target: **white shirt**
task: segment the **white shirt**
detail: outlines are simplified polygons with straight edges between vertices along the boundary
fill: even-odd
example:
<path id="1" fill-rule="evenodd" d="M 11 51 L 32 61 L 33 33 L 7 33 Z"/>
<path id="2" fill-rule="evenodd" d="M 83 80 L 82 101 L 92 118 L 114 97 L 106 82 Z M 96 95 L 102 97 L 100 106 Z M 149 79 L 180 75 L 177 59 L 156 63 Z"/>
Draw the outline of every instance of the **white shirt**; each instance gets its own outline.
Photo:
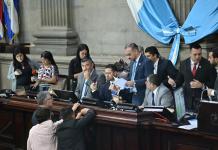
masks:
<path id="1" fill-rule="evenodd" d="M 191 72 L 193 69 L 195 64 L 191 59 Z M 196 71 L 198 69 L 199 63 L 197 63 L 196 67 Z"/>
<path id="2" fill-rule="evenodd" d="M 159 57 L 154 64 L 154 68 L 153 73 L 156 74 L 157 74 L 157 69 L 158 67 Z"/>
<path id="3" fill-rule="evenodd" d="M 157 87 L 156 88 L 153 92 L 154 94 L 154 104 L 157 97 L 157 93 L 159 86 Z"/>
<path id="4" fill-rule="evenodd" d="M 137 67 L 139 59 L 140 59 L 141 54 L 140 54 L 135 61 L 136 63 L 136 67 Z"/>

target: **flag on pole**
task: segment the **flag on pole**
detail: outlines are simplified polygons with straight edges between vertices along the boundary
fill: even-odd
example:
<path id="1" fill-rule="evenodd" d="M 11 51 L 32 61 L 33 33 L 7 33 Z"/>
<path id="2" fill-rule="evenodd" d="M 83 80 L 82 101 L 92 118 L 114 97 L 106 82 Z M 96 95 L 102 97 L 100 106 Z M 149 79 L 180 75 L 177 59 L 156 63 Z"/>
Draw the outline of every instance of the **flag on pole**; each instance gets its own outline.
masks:
<path id="1" fill-rule="evenodd" d="M 4 35 L 3 24 L 3 2 L 4 1 L 0 0 L 0 39 L 1 41 Z"/>
<path id="2" fill-rule="evenodd" d="M 4 5 L 3 9 L 4 15 L 4 19 L 7 32 L 7 35 L 10 41 L 11 43 L 12 41 L 19 32 L 19 27 L 18 16 L 18 12 L 19 0 L 4 0 Z"/>

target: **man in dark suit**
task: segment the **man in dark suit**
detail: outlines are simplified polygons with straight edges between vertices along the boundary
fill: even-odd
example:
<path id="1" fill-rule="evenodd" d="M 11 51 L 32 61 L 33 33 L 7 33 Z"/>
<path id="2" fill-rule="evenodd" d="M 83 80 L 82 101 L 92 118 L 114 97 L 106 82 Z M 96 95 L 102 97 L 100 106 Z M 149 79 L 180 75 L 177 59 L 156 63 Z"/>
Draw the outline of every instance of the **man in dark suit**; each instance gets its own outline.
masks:
<path id="1" fill-rule="evenodd" d="M 126 98 L 128 94 L 125 89 L 120 91 L 119 87 L 115 86 L 114 82 L 118 79 L 117 76 L 117 70 L 115 66 L 116 65 L 110 64 L 105 67 L 105 72 L 104 72 L 106 79 L 106 83 L 101 86 L 98 89 L 96 83 L 92 83 L 90 86 L 90 87 L 92 91 L 93 97 L 100 100 L 101 101 L 109 101 L 113 100 L 114 95 L 115 97 L 119 96 L 123 98 L 122 99 L 126 100 Z"/>
<path id="2" fill-rule="evenodd" d="M 210 49 L 208 59 L 210 62 L 213 66 L 214 66 L 215 70 L 218 65 L 218 48 L 215 48 L 211 50 Z M 218 75 L 216 78 L 214 89 L 210 89 L 206 90 L 208 91 L 208 96 L 214 96 L 213 100 L 216 100 L 217 102 L 218 98 L 217 95 L 218 97 Z"/>
<path id="3" fill-rule="evenodd" d="M 98 83 L 99 86 L 105 83 L 105 78 L 103 74 L 98 74 L 96 70 L 94 69 L 94 65 L 93 61 L 89 58 L 86 58 L 81 61 L 82 71 L 78 77 L 78 81 L 77 86 L 75 92 L 76 96 L 82 101 L 82 98 L 85 97 L 92 98 L 91 90 L 90 87 L 91 83 Z"/>
<path id="4" fill-rule="evenodd" d="M 148 47 L 147 47 L 144 52 L 145 56 L 153 62 L 154 66 L 154 68 L 153 73 L 158 75 L 158 76 L 160 80 L 164 85 L 170 89 L 173 89 L 178 87 L 181 86 L 184 80 L 182 76 L 179 72 L 174 66 L 170 60 L 165 59 L 161 57 L 156 47 L 152 46 Z"/>
<path id="5" fill-rule="evenodd" d="M 187 109 L 195 111 L 197 111 L 200 99 L 201 99 L 201 94 L 203 89 L 208 87 L 209 88 L 213 88 L 214 86 L 215 81 L 216 77 L 216 73 L 213 68 L 209 61 L 202 57 L 202 51 L 201 47 L 198 43 L 194 43 L 190 45 L 190 57 L 180 63 L 180 72 L 183 74 L 184 78 L 184 95 Z"/>
<path id="6" fill-rule="evenodd" d="M 67 108 L 63 108 L 60 113 L 61 118 L 63 119 L 63 123 L 58 127 L 56 133 L 58 140 L 58 150 L 83 150 L 87 149 L 86 146 L 84 134 L 84 130 L 90 122 L 91 122 L 95 115 L 94 111 L 90 109 L 86 108 L 84 108 L 80 110 L 78 110 L 79 104 L 77 103 L 75 103 L 71 109 L 71 107 Z M 75 113 L 78 111 L 79 111 L 77 114 Z"/>
<path id="7" fill-rule="evenodd" d="M 129 43 L 131 44 L 127 44 L 125 48 L 125 56 L 131 61 L 130 64 L 130 71 L 127 79 L 129 80 L 126 82 L 126 86 L 130 88 L 130 92 L 133 94 L 132 99 L 132 104 L 139 106 L 141 105 L 144 99 L 146 86 L 144 84 L 148 75 L 152 74 L 153 68 L 152 62 L 149 60 L 143 55 L 140 52 L 137 45 L 134 43 Z"/>

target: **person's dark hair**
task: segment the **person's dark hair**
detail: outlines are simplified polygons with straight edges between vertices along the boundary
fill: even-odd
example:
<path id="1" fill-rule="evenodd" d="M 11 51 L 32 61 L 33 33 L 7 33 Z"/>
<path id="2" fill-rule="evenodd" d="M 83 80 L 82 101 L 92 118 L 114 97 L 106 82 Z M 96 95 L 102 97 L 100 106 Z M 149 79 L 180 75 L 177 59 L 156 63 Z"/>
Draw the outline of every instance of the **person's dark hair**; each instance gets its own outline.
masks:
<path id="1" fill-rule="evenodd" d="M 56 63 L 51 52 L 49 51 L 45 51 L 41 53 L 41 58 L 43 58 L 48 59 L 51 63 L 52 65 L 57 67 Z"/>
<path id="2" fill-rule="evenodd" d="M 147 53 L 149 53 L 153 55 L 157 55 L 158 59 L 160 56 L 158 49 L 154 46 L 149 46 L 151 47 L 147 47 L 144 52 Z"/>
<path id="3" fill-rule="evenodd" d="M 72 109 L 72 107 L 65 107 L 67 108 L 62 108 L 60 111 L 60 118 L 64 120 L 71 118 L 72 118 L 73 113 L 74 113 Z"/>
<path id="4" fill-rule="evenodd" d="M 199 43 L 193 43 L 191 44 L 190 45 L 190 50 L 192 50 L 192 48 L 197 49 L 201 49 L 201 47 Z"/>
<path id="5" fill-rule="evenodd" d="M 125 71 L 123 70 L 129 71 L 129 67 L 127 63 L 122 59 L 118 60 L 120 61 L 114 63 L 115 66 L 118 72 L 120 72 Z"/>
<path id="6" fill-rule="evenodd" d="M 87 62 L 88 61 L 94 64 L 93 60 L 90 58 L 85 58 L 81 60 L 81 63 Z"/>
<path id="7" fill-rule="evenodd" d="M 148 76 L 148 80 L 149 82 L 154 84 L 154 85 L 158 86 L 162 83 L 161 82 L 157 74 L 152 74 Z"/>
<path id="8" fill-rule="evenodd" d="M 208 51 L 211 52 L 212 52 L 212 56 L 215 58 L 218 58 L 218 48 L 212 48 L 212 49 Z"/>
<path id="9" fill-rule="evenodd" d="M 87 50 L 87 56 L 86 57 L 90 58 L 89 48 L 88 48 L 87 44 L 80 44 L 78 47 L 77 52 L 77 56 L 76 54 L 77 59 L 81 60 L 79 53 L 84 50 Z"/>
<path id="10" fill-rule="evenodd" d="M 36 120 L 40 123 L 41 123 L 50 119 L 50 115 L 51 115 L 50 109 L 43 107 L 39 107 L 36 111 L 35 116 L 36 114 Z"/>
<path id="11" fill-rule="evenodd" d="M 22 66 L 26 67 L 30 66 L 29 63 L 29 59 L 26 55 L 25 53 L 20 46 L 16 46 L 14 49 L 13 54 L 13 62 L 14 70 L 18 69 L 22 69 Z M 16 56 L 16 55 L 20 53 L 23 54 L 24 58 L 23 62 L 21 63 L 17 61 Z"/>
<path id="12" fill-rule="evenodd" d="M 138 45 L 134 43 L 130 43 L 126 45 L 125 48 L 125 49 L 129 48 L 133 48 L 131 49 L 133 50 L 139 51 Z"/>
<path id="13" fill-rule="evenodd" d="M 105 69 L 109 68 L 110 69 L 113 71 L 118 71 L 115 65 L 113 64 L 109 64 L 105 66 Z"/>

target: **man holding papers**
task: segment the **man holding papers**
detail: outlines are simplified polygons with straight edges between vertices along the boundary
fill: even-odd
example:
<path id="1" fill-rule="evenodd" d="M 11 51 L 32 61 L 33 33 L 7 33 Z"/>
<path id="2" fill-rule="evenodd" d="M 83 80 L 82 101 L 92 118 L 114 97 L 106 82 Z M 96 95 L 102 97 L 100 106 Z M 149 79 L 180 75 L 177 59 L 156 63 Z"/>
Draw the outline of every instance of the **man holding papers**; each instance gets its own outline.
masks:
<path id="1" fill-rule="evenodd" d="M 134 43 L 130 43 L 125 46 L 125 56 L 131 61 L 130 64 L 130 71 L 127 80 L 128 80 L 125 85 L 130 89 L 130 93 L 132 93 L 132 104 L 134 104 L 138 106 L 141 105 L 144 99 L 146 86 L 144 84 L 146 79 L 148 75 L 152 74 L 153 70 L 153 66 L 152 62 L 145 57 L 145 56 L 140 53 L 138 46 Z"/>
<path id="2" fill-rule="evenodd" d="M 108 101 L 115 100 L 115 97 L 121 97 L 121 99 L 126 99 L 127 92 L 124 91 L 126 90 L 121 90 L 119 86 L 115 85 L 115 82 L 118 80 L 117 75 L 117 70 L 115 66 L 115 65 L 110 64 L 105 67 L 105 71 L 106 83 L 99 87 L 99 89 L 97 89 L 97 85 L 96 83 L 92 83 L 90 86 L 90 89 L 91 87 L 93 97 L 100 100 L 101 101 Z M 119 98 L 118 99 L 119 101 Z"/>

